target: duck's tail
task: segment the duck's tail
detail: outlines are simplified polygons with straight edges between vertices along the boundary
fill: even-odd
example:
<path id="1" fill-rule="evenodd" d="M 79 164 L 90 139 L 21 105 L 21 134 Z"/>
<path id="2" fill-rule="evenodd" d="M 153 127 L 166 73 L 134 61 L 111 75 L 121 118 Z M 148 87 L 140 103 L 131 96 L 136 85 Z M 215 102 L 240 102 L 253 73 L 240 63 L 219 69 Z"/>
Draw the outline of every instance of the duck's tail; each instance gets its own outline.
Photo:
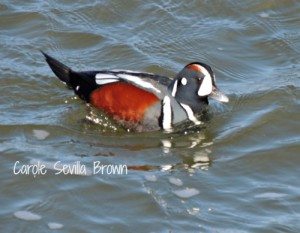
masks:
<path id="1" fill-rule="evenodd" d="M 45 57 L 48 64 L 57 77 L 69 87 L 74 90 L 75 94 L 76 94 L 82 99 L 88 102 L 90 101 L 90 96 L 91 92 L 95 90 L 98 87 L 96 82 L 95 81 L 95 75 L 98 73 L 94 71 L 88 72 L 78 72 L 74 71 L 70 68 L 60 62 L 47 54 L 41 51 L 42 53 Z"/>
<path id="2" fill-rule="evenodd" d="M 55 74 L 60 80 L 68 85 L 70 85 L 70 77 L 71 69 L 57 60 L 45 53 L 46 52 L 41 51 L 41 52 L 45 57 L 46 61 L 52 70 Z"/>

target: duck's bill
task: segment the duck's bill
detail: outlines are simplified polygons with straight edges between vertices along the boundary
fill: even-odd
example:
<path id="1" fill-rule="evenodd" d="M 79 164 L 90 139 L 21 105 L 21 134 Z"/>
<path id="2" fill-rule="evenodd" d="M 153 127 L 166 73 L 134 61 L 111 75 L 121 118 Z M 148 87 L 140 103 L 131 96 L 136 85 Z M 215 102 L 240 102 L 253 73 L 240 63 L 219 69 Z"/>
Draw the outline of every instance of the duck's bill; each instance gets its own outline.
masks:
<path id="1" fill-rule="evenodd" d="M 218 101 L 226 103 L 229 102 L 229 98 L 218 89 L 219 88 L 214 87 L 213 90 L 209 96 L 210 97 Z"/>

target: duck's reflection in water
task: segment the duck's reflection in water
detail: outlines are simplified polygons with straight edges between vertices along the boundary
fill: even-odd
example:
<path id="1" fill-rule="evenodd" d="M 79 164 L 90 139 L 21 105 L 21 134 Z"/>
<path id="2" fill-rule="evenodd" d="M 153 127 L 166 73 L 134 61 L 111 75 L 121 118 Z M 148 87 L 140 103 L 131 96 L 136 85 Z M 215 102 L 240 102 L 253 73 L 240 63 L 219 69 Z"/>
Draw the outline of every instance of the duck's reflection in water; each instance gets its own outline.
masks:
<path id="1" fill-rule="evenodd" d="M 192 135 L 185 135 L 181 137 L 177 138 L 163 139 L 161 140 L 162 154 L 168 154 L 172 153 L 176 154 L 182 158 L 182 162 L 175 164 L 160 165 L 160 170 L 165 171 L 175 169 L 184 169 L 193 174 L 197 169 L 206 170 L 211 166 L 211 162 L 210 155 L 212 151 L 213 140 L 208 140 L 204 133 L 200 132 Z"/>
<path id="2" fill-rule="evenodd" d="M 118 149 L 125 150 L 125 154 L 132 153 L 139 155 L 140 164 L 127 164 L 129 170 L 144 171 L 160 170 L 163 171 L 170 171 L 175 169 L 188 171 L 189 173 L 193 173 L 198 170 L 208 170 L 212 163 L 210 156 L 212 152 L 214 136 L 210 135 L 209 131 L 203 128 L 192 128 L 186 127 L 189 129 L 170 133 L 155 132 L 134 134 L 135 133 L 121 133 L 117 134 L 117 137 L 110 134 L 106 137 L 102 137 L 100 141 L 94 141 L 94 143 L 88 142 L 92 147 L 101 148 L 101 152 L 92 154 L 96 156 L 114 157 L 114 160 L 118 160 L 118 153 L 116 153 L 116 145 Z M 149 157 L 145 158 L 145 163 L 142 163 L 144 152 L 147 154 L 151 153 L 153 164 L 146 162 Z M 157 153 L 157 149 L 161 148 L 161 153 Z M 155 158 L 155 157 L 162 157 L 164 159 Z M 154 156 L 151 151 L 156 154 Z"/>

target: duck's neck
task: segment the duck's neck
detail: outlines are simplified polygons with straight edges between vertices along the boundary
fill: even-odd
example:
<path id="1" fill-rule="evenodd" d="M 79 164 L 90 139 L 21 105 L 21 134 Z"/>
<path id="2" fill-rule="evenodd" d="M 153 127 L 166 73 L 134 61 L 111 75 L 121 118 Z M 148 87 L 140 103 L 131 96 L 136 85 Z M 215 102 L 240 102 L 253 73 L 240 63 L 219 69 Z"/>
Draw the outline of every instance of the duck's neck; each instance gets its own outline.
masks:
<path id="1" fill-rule="evenodd" d="M 183 104 L 189 106 L 194 113 L 194 114 L 198 114 L 202 112 L 207 106 L 208 105 L 208 101 L 207 98 L 199 98 L 196 100 L 176 100 L 181 104 Z"/>

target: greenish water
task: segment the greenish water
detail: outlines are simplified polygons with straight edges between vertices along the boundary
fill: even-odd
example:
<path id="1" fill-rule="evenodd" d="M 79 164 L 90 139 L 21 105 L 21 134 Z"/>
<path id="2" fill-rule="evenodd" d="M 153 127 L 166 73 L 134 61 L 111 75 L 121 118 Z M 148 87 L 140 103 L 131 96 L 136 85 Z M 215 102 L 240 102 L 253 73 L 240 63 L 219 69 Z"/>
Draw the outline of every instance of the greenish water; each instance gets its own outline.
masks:
<path id="1" fill-rule="evenodd" d="M 300 232 L 300 151 L 299 147 L 300 39 L 300 2 L 287 0 L 245 1 L 146 1 L 76 1 L 64 0 L 38 1 L 2 0 L 0 4 L 0 113 L 0 185 L 0 232 L 238 232 Z M 40 48 L 77 70 L 90 70 L 106 68 L 139 70 L 173 76 L 189 61 L 202 61 L 211 65 L 215 71 L 219 87 L 229 96 L 230 102 L 224 106 L 211 101 L 210 118 L 202 128 L 180 129 L 171 135 L 162 132 L 144 133 L 127 133 L 78 99 L 54 76 L 40 53 Z M 13 169 L 17 160 L 21 164 L 35 164 L 39 161 L 47 165 L 48 171 L 46 175 L 13 175 Z M 86 165 L 87 175 L 55 175 L 56 170 L 50 168 L 58 161 L 69 166 L 77 162 Z M 98 162 L 104 165 L 126 165 L 129 171 L 124 175 L 91 174 L 93 162 Z"/>

